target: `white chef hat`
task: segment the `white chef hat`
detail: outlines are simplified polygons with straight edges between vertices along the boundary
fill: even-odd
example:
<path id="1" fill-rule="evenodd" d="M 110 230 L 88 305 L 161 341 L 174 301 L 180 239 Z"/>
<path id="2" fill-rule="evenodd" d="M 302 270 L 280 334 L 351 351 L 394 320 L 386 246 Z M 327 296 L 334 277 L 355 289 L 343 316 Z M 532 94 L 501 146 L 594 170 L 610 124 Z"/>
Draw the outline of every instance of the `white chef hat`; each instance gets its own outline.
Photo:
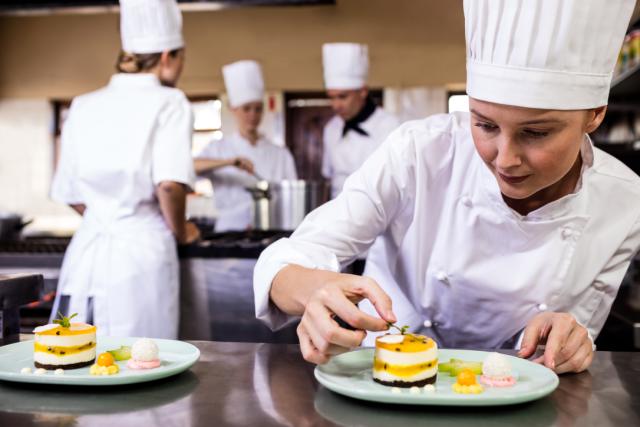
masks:
<path id="1" fill-rule="evenodd" d="M 340 90 L 349 89 L 359 89 L 366 85 L 369 67 L 368 48 L 366 45 L 351 43 L 328 43 L 323 45 L 323 62 L 325 86 L 328 89 L 336 89 Z"/>
<path id="2" fill-rule="evenodd" d="M 175 0 L 120 0 L 120 28 L 122 44 L 122 48 L 125 52 L 142 54 L 169 51 L 183 47 L 184 43 L 182 35 L 182 18 L 181 13 Z"/>
<path id="3" fill-rule="evenodd" d="M 242 60 L 223 66 L 222 71 L 230 106 L 234 108 L 250 102 L 258 101 L 262 101 L 264 96 L 264 83 L 260 65 L 256 61 L 250 60 Z"/>
<path id="4" fill-rule="evenodd" d="M 464 0 L 465 28 L 467 47 L 467 91 L 470 97 L 495 103 L 533 108 L 566 110 L 591 108 L 606 105 L 613 70 L 634 5 L 634 0 Z"/>

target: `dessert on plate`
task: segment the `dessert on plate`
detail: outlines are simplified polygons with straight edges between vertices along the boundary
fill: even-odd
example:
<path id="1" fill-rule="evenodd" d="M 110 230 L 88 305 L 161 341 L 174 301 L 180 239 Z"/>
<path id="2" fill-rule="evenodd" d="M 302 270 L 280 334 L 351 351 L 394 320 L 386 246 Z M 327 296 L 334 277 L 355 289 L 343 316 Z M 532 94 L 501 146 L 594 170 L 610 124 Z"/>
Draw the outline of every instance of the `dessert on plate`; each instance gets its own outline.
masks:
<path id="1" fill-rule="evenodd" d="M 482 367 L 482 374 L 480 381 L 484 384 L 491 387 L 509 387 L 515 385 L 516 380 L 512 373 L 512 369 L 511 364 L 507 356 L 495 352 L 489 354 L 484 361 Z"/>
<path id="2" fill-rule="evenodd" d="M 423 386 L 436 383 L 438 367 L 437 352 L 437 345 L 433 339 L 422 335 L 405 333 L 403 328 L 400 334 L 386 334 L 376 339 L 373 367 L 373 379 L 378 383 L 389 386 L 406 388 Z"/>
<path id="3" fill-rule="evenodd" d="M 86 323 L 71 323 L 71 319 L 77 315 L 73 314 L 69 317 L 61 316 L 51 324 L 40 326 L 34 329 L 35 338 L 34 345 L 34 367 L 48 370 L 65 369 L 75 369 L 91 365 L 94 361 L 96 356 L 96 327 Z"/>
<path id="4" fill-rule="evenodd" d="M 131 369 L 151 369 L 159 367 L 161 364 L 159 357 L 159 350 L 157 344 L 152 340 L 148 338 L 142 338 L 135 342 L 131 348 L 130 352 L 131 356 L 127 363 L 127 367 Z"/>
<path id="5" fill-rule="evenodd" d="M 90 375 L 104 375 L 102 376 L 118 374 L 119 370 L 119 366 L 115 363 L 115 359 L 113 355 L 108 352 L 104 352 L 99 355 L 95 364 L 92 365 L 90 369 Z"/>

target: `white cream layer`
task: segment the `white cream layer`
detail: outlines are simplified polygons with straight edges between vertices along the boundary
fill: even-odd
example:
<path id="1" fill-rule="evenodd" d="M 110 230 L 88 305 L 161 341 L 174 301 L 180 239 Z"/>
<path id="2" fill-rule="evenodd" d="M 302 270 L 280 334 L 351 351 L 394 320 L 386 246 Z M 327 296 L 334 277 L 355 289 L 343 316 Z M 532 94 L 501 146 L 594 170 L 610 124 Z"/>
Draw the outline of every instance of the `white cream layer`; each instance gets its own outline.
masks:
<path id="1" fill-rule="evenodd" d="M 399 365 L 403 366 L 410 365 L 415 365 L 429 362 L 437 359 L 437 349 L 434 347 L 425 351 L 408 353 L 410 352 L 400 352 L 392 351 L 380 348 L 375 348 L 375 357 L 380 361 L 393 365 Z"/>
<path id="2" fill-rule="evenodd" d="M 90 342 L 96 343 L 96 333 L 89 333 L 91 334 L 71 335 L 66 336 L 48 335 L 35 335 L 35 341 L 42 344 L 47 346 L 64 347 L 72 347 L 84 345 Z"/>
<path id="3" fill-rule="evenodd" d="M 94 348 L 80 352 L 68 355 L 60 356 L 45 352 L 34 352 L 34 361 L 42 364 L 51 365 L 66 365 L 90 361 L 94 359 L 96 354 L 95 347 Z"/>
<path id="4" fill-rule="evenodd" d="M 403 376 L 401 377 L 390 374 L 388 371 L 373 371 L 373 377 L 382 381 L 392 382 L 392 381 L 415 382 L 430 378 L 437 374 L 437 365 L 432 368 L 422 371 L 412 376 Z"/>

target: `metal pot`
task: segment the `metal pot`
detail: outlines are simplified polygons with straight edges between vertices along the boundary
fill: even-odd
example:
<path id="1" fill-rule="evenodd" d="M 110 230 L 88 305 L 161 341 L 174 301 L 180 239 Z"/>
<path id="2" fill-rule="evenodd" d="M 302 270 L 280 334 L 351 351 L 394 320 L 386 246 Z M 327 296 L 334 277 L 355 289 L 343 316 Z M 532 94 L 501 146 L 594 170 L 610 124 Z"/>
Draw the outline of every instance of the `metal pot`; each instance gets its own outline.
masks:
<path id="1" fill-rule="evenodd" d="M 24 227 L 32 222 L 32 220 L 26 221 L 23 220 L 22 216 L 12 213 L 0 213 L 0 240 L 16 240 L 20 238 L 20 233 Z"/>
<path id="2" fill-rule="evenodd" d="M 278 182 L 270 182 L 262 180 L 257 182 L 255 186 L 246 188 L 253 196 L 253 228 L 259 230 L 294 230 L 302 221 L 307 214 L 320 205 L 329 200 L 330 190 L 329 183 L 324 181 L 287 180 Z"/>

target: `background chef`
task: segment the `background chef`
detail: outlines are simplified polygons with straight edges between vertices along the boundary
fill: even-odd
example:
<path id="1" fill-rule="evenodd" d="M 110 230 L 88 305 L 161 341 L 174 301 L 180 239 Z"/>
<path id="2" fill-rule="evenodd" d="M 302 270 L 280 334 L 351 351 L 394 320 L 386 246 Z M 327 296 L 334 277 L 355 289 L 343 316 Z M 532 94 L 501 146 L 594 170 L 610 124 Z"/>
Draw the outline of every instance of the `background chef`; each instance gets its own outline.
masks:
<path id="1" fill-rule="evenodd" d="M 368 331 L 384 331 L 388 322 L 398 321 L 433 337 L 447 348 L 476 348 L 520 346 L 520 357 L 530 357 L 539 343 L 546 343 L 544 355 L 536 360 L 559 373 L 587 369 L 593 357 L 593 342 L 605 321 L 627 267 L 640 246 L 640 178 L 615 158 L 594 147 L 588 135 L 600 125 L 605 113 L 613 68 L 634 6 L 634 0 L 598 0 L 540 3 L 521 0 L 502 2 L 464 1 L 467 50 L 467 83 L 471 112 L 434 116 L 402 125 L 347 181 L 342 195 L 311 213 L 289 239 L 280 240 L 263 252 L 253 274 L 257 316 L 275 328 L 290 319 L 287 315 L 303 315 L 298 330 L 303 357 L 317 363 L 360 344 Z M 339 269 L 369 247 L 377 236 L 382 236 L 385 252 L 380 258 L 369 257 L 365 277 L 340 274 Z M 340 328 L 332 317 L 334 313 L 357 328 L 356 332 Z M 361 301 L 364 312 L 352 304 Z"/>
<path id="2" fill-rule="evenodd" d="M 78 313 L 80 321 L 93 321 L 101 335 L 177 338 L 179 277 L 176 241 L 187 243 L 198 238 L 197 228 L 184 220 L 186 193 L 194 178 L 191 150 L 192 116 L 190 106 L 184 94 L 174 87 L 181 73 L 184 60 L 184 43 L 181 32 L 181 15 L 175 0 L 120 0 L 122 51 L 118 60 L 118 71 L 105 88 L 74 98 L 62 135 L 61 155 L 52 185 L 51 198 L 70 205 L 83 216 L 82 224 L 75 234 L 65 254 L 53 313 Z"/>
<path id="3" fill-rule="evenodd" d="M 322 175 L 331 181 L 331 193 L 334 198 L 341 192 L 346 178 L 361 166 L 364 162 L 399 124 L 395 117 L 375 105 L 368 92 L 367 81 L 369 66 L 368 47 L 364 45 L 353 43 L 327 43 L 322 47 L 325 88 L 335 114 L 326 124 L 323 131 L 323 148 Z"/>
<path id="4" fill-rule="evenodd" d="M 237 131 L 220 141 L 212 141 L 198 156 L 195 161 L 196 172 L 200 175 L 208 176 L 212 181 L 216 203 L 219 214 L 216 224 L 216 231 L 244 230 L 252 225 L 252 198 L 245 188 L 254 186 L 258 178 L 274 182 L 297 178 L 293 157 L 288 149 L 274 144 L 259 132 L 259 127 L 263 113 L 264 83 L 260 65 L 256 61 L 243 60 L 224 66 L 222 70 L 230 107 L 237 126 Z"/>

